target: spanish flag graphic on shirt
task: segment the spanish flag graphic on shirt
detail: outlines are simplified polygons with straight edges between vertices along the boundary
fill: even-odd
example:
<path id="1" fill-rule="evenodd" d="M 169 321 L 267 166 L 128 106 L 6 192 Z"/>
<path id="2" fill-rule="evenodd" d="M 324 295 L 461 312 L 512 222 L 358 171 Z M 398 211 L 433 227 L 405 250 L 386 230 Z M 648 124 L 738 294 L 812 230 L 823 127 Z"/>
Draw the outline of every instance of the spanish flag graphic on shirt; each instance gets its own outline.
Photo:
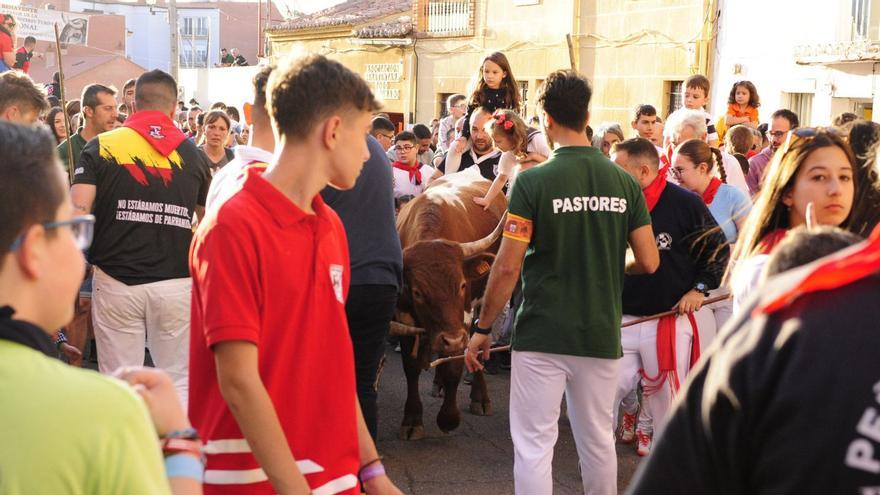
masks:
<path id="1" fill-rule="evenodd" d="M 171 183 L 176 172 L 182 171 L 183 161 L 176 149 L 186 137 L 163 116 L 159 111 L 144 111 L 133 114 L 126 122 L 124 128 L 102 135 L 101 140 L 100 154 L 103 159 L 113 162 L 126 169 L 135 181 L 145 187 L 150 185 L 150 177 L 160 180 L 166 187 Z"/>

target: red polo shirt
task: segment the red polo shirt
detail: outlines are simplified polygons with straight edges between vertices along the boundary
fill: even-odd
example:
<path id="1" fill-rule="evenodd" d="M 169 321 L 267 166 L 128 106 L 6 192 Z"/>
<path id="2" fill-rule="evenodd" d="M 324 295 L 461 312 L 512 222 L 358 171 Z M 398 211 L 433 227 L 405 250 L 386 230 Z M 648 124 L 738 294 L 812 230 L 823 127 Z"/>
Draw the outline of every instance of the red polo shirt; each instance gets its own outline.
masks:
<path id="1" fill-rule="evenodd" d="M 356 394 L 353 350 L 348 331 L 344 303 L 350 279 L 347 242 L 341 220 L 317 195 L 313 202 L 314 215 L 306 214 L 260 175 L 262 170 L 250 169 L 241 190 L 205 218 L 194 237 L 190 255 L 190 266 L 193 277 L 189 392 L 189 417 L 206 443 L 207 460 L 204 490 L 206 494 L 274 494 L 264 471 L 259 466 L 219 390 L 212 346 L 220 342 L 237 340 L 252 342 L 258 346 L 259 373 L 271 398 L 294 457 L 315 495 L 357 494 L 359 459 L 356 416 Z"/>

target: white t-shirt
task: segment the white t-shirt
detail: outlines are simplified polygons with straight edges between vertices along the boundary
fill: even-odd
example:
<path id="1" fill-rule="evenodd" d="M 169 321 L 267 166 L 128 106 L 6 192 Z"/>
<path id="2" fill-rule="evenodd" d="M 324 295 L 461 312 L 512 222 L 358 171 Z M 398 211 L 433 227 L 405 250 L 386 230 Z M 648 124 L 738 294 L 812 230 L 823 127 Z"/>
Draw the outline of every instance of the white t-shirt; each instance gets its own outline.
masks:
<path id="1" fill-rule="evenodd" d="M 722 162 L 727 178 L 726 183 L 740 190 L 745 193 L 746 197 L 750 197 L 749 189 L 741 167 L 738 160 L 734 156 L 722 151 Z"/>
<path id="2" fill-rule="evenodd" d="M 435 171 L 434 168 L 428 165 L 421 165 L 420 171 L 421 173 L 421 182 L 418 186 L 410 179 L 408 171 L 392 167 L 393 177 L 393 183 L 394 197 L 397 198 L 408 195 L 416 196 L 422 193 L 425 189 Z"/>
<path id="3" fill-rule="evenodd" d="M 498 174 L 503 174 L 512 179 L 519 170 L 519 165 L 516 155 L 511 151 L 503 153 L 499 161 L 498 170 Z M 526 148 L 528 153 L 537 153 L 548 158 L 552 150 L 550 150 L 543 132 L 536 132 L 529 137 Z"/>
<path id="4" fill-rule="evenodd" d="M 234 150 L 235 158 L 224 166 L 213 176 L 206 200 L 206 211 L 223 204 L 229 198 L 239 190 L 243 182 L 243 171 L 246 166 L 256 162 L 271 163 L 273 159 L 273 153 L 253 146 L 238 145 Z"/>

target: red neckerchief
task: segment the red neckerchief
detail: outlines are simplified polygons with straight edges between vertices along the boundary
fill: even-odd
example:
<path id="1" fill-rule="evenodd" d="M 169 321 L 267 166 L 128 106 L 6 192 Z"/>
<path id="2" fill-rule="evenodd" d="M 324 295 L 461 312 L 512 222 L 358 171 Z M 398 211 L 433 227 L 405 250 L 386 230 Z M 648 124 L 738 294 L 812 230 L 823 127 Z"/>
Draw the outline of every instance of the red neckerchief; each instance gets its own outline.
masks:
<path id="1" fill-rule="evenodd" d="M 655 179 L 646 187 L 643 190 L 649 212 L 653 210 L 659 200 L 659 199 L 667 184 L 667 175 L 664 169 L 661 169 Z"/>
<path id="2" fill-rule="evenodd" d="M 421 165 L 418 161 L 412 166 L 403 163 L 398 161 L 393 162 L 393 167 L 402 170 L 409 172 L 409 179 L 416 185 L 421 185 L 422 181 L 422 177 L 420 169 Z"/>
<path id="3" fill-rule="evenodd" d="M 722 181 L 716 177 L 713 177 L 705 191 L 703 192 L 702 197 L 706 205 L 710 205 L 713 201 L 716 194 L 718 190 L 722 184 Z"/>
<path id="4" fill-rule="evenodd" d="M 148 141 L 152 147 L 165 157 L 170 156 L 185 139 L 186 141 L 186 136 L 177 128 L 169 116 L 159 111 L 149 110 L 139 111 L 128 117 L 123 125 L 135 131 Z"/>
<path id="5" fill-rule="evenodd" d="M 794 302 L 797 298 L 810 293 L 839 288 L 867 277 L 880 271 L 880 225 L 874 229 L 868 240 L 861 243 L 859 248 L 854 248 L 831 256 L 812 270 L 794 287 L 757 309 L 755 313 L 772 313 Z"/>
<path id="6" fill-rule="evenodd" d="M 653 395 L 662 389 L 663 385 L 668 381 L 674 395 L 679 389 L 682 377 L 678 377 L 676 351 L 676 322 L 679 315 L 669 315 L 661 318 L 658 322 L 656 338 L 658 370 L 657 376 L 651 377 L 646 374 L 643 369 L 639 371 L 643 378 L 643 393 L 647 396 Z M 700 358 L 700 344 L 698 327 L 693 313 L 687 313 L 688 318 L 694 335 L 688 369 L 693 367 Z"/>
<path id="7" fill-rule="evenodd" d="M 784 239 L 788 232 L 788 229 L 777 229 L 770 232 L 762 238 L 757 247 L 758 254 L 770 254 L 780 242 Z"/>

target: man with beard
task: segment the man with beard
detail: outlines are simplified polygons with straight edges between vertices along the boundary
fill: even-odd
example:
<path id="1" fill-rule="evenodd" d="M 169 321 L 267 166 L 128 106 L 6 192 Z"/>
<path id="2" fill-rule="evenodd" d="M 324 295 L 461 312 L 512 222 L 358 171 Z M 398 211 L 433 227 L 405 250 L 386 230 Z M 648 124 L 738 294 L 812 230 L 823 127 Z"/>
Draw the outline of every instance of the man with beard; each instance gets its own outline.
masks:
<path id="1" fill-rule="evenodd" d="M 471 131 L 469 142 L 469 149 L 462 154 L 455 153 L 454 147 L 450 151 L 444 163 L 439 166 L 439 172 L 435 174 L 435 178 L 447 173 L 453 173 L 466 170 L 471 167 L 477 167 L 482 176 L 491 181 L 496 178 L 498 163 L 502 153 L 494 147 L 494 143 L 485 128 L 485 124 L 492 118 L 492 114 L 484 108 L 479 108 L 472 112 L 469 123 Z"/>
<path id="2" fill-rule="evenodd" d="M 88 142 L 100 134 L 111 130 L 115 127 L 118 114 L 117 102 L 115 97 L 117 92 L 114 88 L 98 84 L 91 84 L 84 89 L 81 97 L 82 107 L 82 114 L 84 123 L 72 137 L 67 139 L 60 144 L 57 149 L 66 170 L 69 170 L 67 146 L 73 146 L 73 160 L 75 166 L 79 164 L 82 150 Z"/>

